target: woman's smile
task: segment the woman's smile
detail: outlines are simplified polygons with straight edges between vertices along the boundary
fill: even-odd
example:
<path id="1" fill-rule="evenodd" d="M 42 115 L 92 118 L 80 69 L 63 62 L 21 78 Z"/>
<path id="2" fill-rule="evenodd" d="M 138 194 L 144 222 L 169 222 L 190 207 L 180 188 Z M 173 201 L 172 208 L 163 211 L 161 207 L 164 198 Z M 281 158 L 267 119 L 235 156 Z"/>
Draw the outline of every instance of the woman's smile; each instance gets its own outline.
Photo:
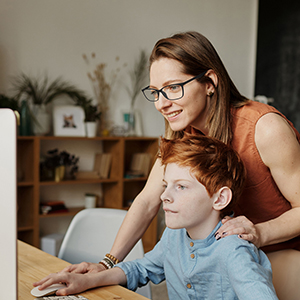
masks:
<path id="1" fill-rule="evenodd" d="M 171 121 L 175 119 L 175 117 L 179 115 L 182 111 L 183 110 L 178 110 L 173 112 L 167 113 L 163 113 L 164 117 L 169 121 Z"/>

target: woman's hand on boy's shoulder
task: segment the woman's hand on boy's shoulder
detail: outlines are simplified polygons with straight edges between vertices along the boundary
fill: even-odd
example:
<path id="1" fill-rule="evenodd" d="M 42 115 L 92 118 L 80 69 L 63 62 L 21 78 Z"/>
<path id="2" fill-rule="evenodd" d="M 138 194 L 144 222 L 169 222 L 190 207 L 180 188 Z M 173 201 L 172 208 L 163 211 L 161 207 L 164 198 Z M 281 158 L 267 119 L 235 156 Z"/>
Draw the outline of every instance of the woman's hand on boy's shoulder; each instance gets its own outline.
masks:
<path id="1" fill-rule="evenodd" d="M 65 268 L 61 271 L 60 272 L 78 273 L 80 274 L 91 273 L 95 273 L 100 272 L 106 270 L 101 264 L 91 263 L 85 262 L 83 262 L 79 264 L 74 264 L 69 266 Z"/>
<path id="2" fill-rule="evenodd" d="M 251 221 L 244 216 L 239 216 L 234 218 L 227 216 L 222 219 L 222 224 L 223 224 L 219 229 L 215 236 L 217 240 L 221 238 L 223 238 L 230 235 L 238 235 L 239 238 L 253 243 L 258 248 L 262 246 L 261 243 L 261 238 L 258 226 L 254 225 Z"/>

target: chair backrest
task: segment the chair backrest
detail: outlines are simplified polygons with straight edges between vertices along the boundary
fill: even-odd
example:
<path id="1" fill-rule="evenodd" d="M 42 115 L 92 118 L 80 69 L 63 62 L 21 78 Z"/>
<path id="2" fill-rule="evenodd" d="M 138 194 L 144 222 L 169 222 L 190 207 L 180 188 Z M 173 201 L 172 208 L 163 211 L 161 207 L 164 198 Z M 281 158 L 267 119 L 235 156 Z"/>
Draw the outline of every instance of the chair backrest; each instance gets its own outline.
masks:
<path id="1" fill-rule="evenodd" d="M 127 212 L 119 209 L 100 208 L 84 209 L 77 214 L 76 214 L 71 223 L 64 238 L 59 252 L 58 257 L 71 263 L 76 264 L 84 261 L 98 263 L 103 258 L 105 254 L 109 252 L 113 244 L 115 238 Z M 128 261 L 144 257 L 144 251 L 142 242 L 140 239 L 138 242 L 126 258 L 125 261 Z M 150 286 L 148 283 L 145 287 L 136 289 L 138 293 L 151 299 L 151 291 Z"/>

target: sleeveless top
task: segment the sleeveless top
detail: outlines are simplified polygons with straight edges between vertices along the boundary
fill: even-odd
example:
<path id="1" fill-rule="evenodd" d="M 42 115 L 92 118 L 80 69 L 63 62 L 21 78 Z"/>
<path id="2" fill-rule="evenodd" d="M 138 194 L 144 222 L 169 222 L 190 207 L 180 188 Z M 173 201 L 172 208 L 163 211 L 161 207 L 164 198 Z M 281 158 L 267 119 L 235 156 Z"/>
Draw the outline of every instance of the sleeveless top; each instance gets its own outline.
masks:
<path id="1" fill-rule="evenodd" d="M 273 107 L 265 104 L 253 101 L 248 101 L 250 102 L 240 108 L 232 110 L 232 126 L 233 138 L 231 144 L 234 149 L 238 152 L 244 164 L 247 171 L 247 177 L 244 190 L 235 210 L 235 216 L 244 215 L 255 224 L 267 221 L 276 218 L 291 208 L 290 204 L 284 197 L 280 191 L 271 175 L 269 168 L 264 164 L 256 147 L 255 140 L 255 127 L 258 120 L 264 115 L 268 113 L 276 113 L 283 117 L 290 125 L 293 129 L 300 143 L 300 135 L 289 120 L 277 110 Z M 300 250 L 300 236 L 299 236 L 288 241 L 268 246 L 262 247 L 265 252 L 269 252 L 286 249 L 295 249 Z"/>

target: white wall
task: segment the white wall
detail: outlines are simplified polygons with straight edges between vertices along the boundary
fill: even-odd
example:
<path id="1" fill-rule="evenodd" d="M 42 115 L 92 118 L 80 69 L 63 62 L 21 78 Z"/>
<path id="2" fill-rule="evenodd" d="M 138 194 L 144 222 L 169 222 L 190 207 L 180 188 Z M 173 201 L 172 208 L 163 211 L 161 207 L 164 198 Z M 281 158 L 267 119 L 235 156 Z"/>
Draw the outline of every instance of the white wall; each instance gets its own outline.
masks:
<path id="1" fill-rule="evenodd" d="M 94 51 L 97 56 L 97 61 L 107 63 L 107 72 L 117 67 L 115 60 L 116 55 L 120 57 L 120 64 L 127 63 L 131 66 L 138 54 L 140 49 L 145 49 L 150 52 L 155 42 L 159 39 L 180 31 L 195 30 L 200 32 L 210 39 L 216 48 L 236 85 L 243 94 L 249 97 L 253 97 L 254 91 L 254 85 L 256 42 L 257 12 L 258 0 L 153 0 L 149 1 L 143 0 L 0 0 L 0 93 L 9 93 L 11 76 L 17 75 L 21 72 L 34 76 L 47 72 L 51 78 L 62 76 L 82 89 L 92 95 L 92 90 L 86 74 L 86 67 L 82 58 L 83 53 L 89 54 Z M 163 134 L 164 124 L 161 116 L 156 111 L 153 104 L 147 102 L 141 94 L 136 107 L 142 112 L 144 133 L 149 136 L 157 136 Z M 129 108 L 129 98 L 124 87 L 128 81 L 125 67 L 119 74 L 118 83 L 112 94 L 110 115 L 116 124 L 121 124 L 121 109 Z"/>

